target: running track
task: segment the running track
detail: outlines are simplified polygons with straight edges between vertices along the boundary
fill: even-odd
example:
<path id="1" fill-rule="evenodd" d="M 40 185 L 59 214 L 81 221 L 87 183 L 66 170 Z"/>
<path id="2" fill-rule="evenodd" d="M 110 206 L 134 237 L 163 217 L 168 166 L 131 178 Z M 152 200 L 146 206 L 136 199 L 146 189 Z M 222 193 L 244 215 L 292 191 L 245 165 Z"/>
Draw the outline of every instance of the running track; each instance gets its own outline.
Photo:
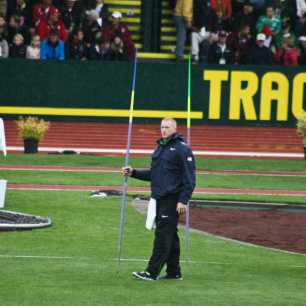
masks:
<path id="1" fill-rule="evenodd" d="M 252 195 L 271 195 L 294 196 L 299 196 L 306 197 L 306 191 L 302 190 L 289 190 L 267 189 L 248 189 L 226 188 L 196 188 L 194 193 L 203 194 L 229 194 Z M 8 189 L 27 190 L 67 190 L 84 191 L 107 190 L 112 190 L 121 191 L 123 186 L 104 186 L 94 185 L 90 186 L 76 185 L 61 185 L 39 184 L 20 184 L 8 183 Z M 107 173 L 120 172 L 120 169 L 107 167 L 78 167 L 56 166 L 33 166 L 23 165 L 11 166 L 1 165 L 0 170 L 25 171 L 56 171 L 60 172 L 64 171 L 77 172 L 100 172 Z M 199 170 L 198 173 L 203 174 L 244 175 L 269 176 L 295 176 L 306 177 L 306 172 L 298 171 L 300 172 L 284 172 L 252 171 L 239 170 L 211 171 L 207 171 Z M 136 193 L 148 193 L 150 188 L 142 187 L 129 187 L 128 191 Z"/>
<path id="2" fill-rule="evenodd" d="M 284 158 L 303 159 L 303 147 L 302 140 L 297 137 L 295 128 L 260 127 L 223 126 L 203 125 L 196 125 L 192 127 L 192 147 L 196 155 L 226 157 L 250 157 L 273 158 Z M 46 136 L 40 145 L 40 152 L 49 152 L 71 150 L 82 153 L 103 154 L 124 154 L 125 152 L 127 133 L 127 124 L 117 123 L 81 122 L 52 122 L 51 127 Z M 139 154 L 150 154 L 154 147 L 154 140 L 160 137 L 158 124 L 134 124 L 133 128 L 132 147 L 132 153 Z M 23 146 L 21 141 L 17 136 L 16 127 L 14 121 L 7 120 L 5 124 L 7 143 L 9 151 L 23 151 Z M 185 136 L 187 130 L 183 127 L 178 131 Z"/>

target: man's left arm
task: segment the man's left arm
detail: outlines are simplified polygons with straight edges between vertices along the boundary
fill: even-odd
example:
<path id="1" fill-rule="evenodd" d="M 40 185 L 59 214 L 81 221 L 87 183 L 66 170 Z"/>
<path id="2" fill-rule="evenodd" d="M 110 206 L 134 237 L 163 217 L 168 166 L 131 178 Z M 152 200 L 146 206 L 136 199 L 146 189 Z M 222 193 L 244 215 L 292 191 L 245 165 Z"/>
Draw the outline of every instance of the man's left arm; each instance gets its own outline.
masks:
<path id="1" fill-rule="evenodd" d="M 195 187 L 195 180 L 196 182 L 195 173 L 195 160 L 192 152 L 190 148 L 186 147 L 182 152 L 180 152 L 181 165 L 182 175 L 182 189 L 179 195 L 179 199 L 178 202 L 187 205 L 187 204 L 191 197 L 193 191 Z"/>

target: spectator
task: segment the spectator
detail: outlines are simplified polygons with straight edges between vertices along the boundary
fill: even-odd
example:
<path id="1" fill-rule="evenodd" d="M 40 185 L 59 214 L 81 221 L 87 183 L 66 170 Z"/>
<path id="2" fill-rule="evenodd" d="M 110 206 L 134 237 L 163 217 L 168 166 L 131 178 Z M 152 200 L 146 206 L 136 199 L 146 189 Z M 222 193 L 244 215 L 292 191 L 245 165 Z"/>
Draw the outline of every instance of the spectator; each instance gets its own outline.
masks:
<path id="1" fill-rule="evenodd" d="M 65 58 L 65 54 L 64 43 L 59 38 L 59 34 L 55 31 L 51 31 L 48 37 L 48 39 L 44 40 L 41 45 L 41 59 L 62 60 L 66 59 Z"/>
<path id="2" fill-rule="evenodd" d="M 210 16 L 210 21 L 212 22 L 211 27 L 212 28 L 214 33 L 216 33 L 215 38 L 216 41 L 218 38 L 217 32 L 223 31 L 230 32 L 232 29 L 231 20 L 228 18 L 224 18 L 222 10 L 217 10 L 219 11 L 215 12 L 212 10 L 211 9 Z M 215 14 L 216 16 L 216 18 L 212 15 Z"/>
<path id="3" fill-rule="evenodd" d="M 248 62 L 249 64 L 258 65 L 271 65 L 272 63 L 272 52 L 269 48 L 265 46 L 265 42 L 266 38 L 265 34 L 261 33 L 258 33 L 256 39 L 256 45 L 251 49 L 250 56 Z"/>
<path id="4" fill-rule="evenodd" d="M 98 14 L 95 10 L 85 11 L 86 16 L 83 28 L 85 36 L 85 40 L 87 45 L 87 47 L 89 47 L 96 42 L 97 39 L 101 38 L 101 31 L 102 29 L 100 25 L 97 20 L 100 18 Z"/>
<path id="5" fill-rule="evenodd" d="M 99 17 L 98 21 L 101 27 L 107 24 L 109 16 L 109 12 L 108 5 L 104 3 L 106 1 L 102 0 L 96 0 L 95 12 L 96 11 L 98 13 Z"/>
<path id="6" fill-rule="evenodd" d="M 69 33 L 72 33 L 75 28 L 80 26 L 81 21 L 81 17 L 82 11 L 80 6 L 77 2 L 77 0 L 64 0 L 64 4 L 61 8 L 61 18 L 65 26 Z"/>
<path id="7" fill-rule="evenodd" d="M 241 26 L 239 31 L 235 31 L 230 34 L 227 40 L 227 44 L 228 44 L 230 48 L 234 53 L 235 63 L 240 64 L 247 64 L 250 51 L 254 43 L 251 33 L 250 24 L 246 24 Z"/>
<path id="8" fill-rule="evenodd" d="M 22 34 L 23 37 L 25 37 L 27 33 L 25 27 L 21 25 L 21 21 L 20 17 L 16 15 L 12 15 L 9 20 L 8 30 L 8 34 L 7 38 L 10 45 L 12 43 L 15 36 L 18 33 Z"/>
<path id="9" fill-rule="evenodd" d="M 0 59 L 5 58 L 7 58 L 9 54 L 9 50 L 8 43 L 1 33 L 0 34 Z"/>
<path id="10" fill-rule="evenodd" d="M 236 29 L 240 29 L 242 25 L 249 25 L 252 33 L 254 33 L 254 29 L 256 24 L 256 17 L 255 15 L 253 6 L 250 1 L 245 1 L 242 7 L 241 11 L 240 11 L 235 15 L 234 20 L 234 28 Z"/>
<path id="11" fill-rule="evenodd" d="M 16 33 L 13 39 L 13 43 L 10 45 L 9 52 L 9 56 L 12 58 L 25 58 L 26 52 L 26 47 L 24 43 L 24 38 L 21 33 Z"/>
<path id="12" fill-rule="evenodd" d="M 6 39 L 7 39 L 8 34 L 7 32 L 6 21 L 4 15 L 1 15 L 0 13 L 0 36 L 1 34 L 3 38 Z"/>
<path id="13" fill-rule="evenodd" d="M 226 42 L 228 34 L 228 33 L 224 31 L 220 31 L 218 35 L 218 41 L 212 44 L 209 49 L 208 54 L 208 63 L 215 64 L 223 64 L 221 65 L 228 64 L 233 64 L 234 62 L 234 58 L 232 50 L 229 47 Z"/>
<path id="14" fill-rule="evenodd" d="M 297 20 L 296 29 L 295 27 L 295 32 L 297 36 L 302 36 L 306 35 L 306 13 L 305 13 Z"/>
<path id="15" fill-rule="evenodd" d="M 15 15 L 19 17 L 20 19 L 20 25 L 23 26 L 28 26 L 30 25 L 31 17 L 31 11 L 27 1 L 25 0 L 15 0 L 13 4 L 12 4 L 8 7 L 8 11 L 7 13 L 8 17 Z"/>
<path id="16" fill-rule="evenodd" d="M 112 20 L 111 24 L 108 25 L 102 29 L 102 39 L 111 43 L 111 45 L 119 41 L 117 38 L 121 40 L 123 44 L 123 48 L 125 51 L 129 60 L 133 59 L 135 51 L 134 43 L 133 43 L 130 32 L 125 24 L 121 22 L 122 16 L 123 15 L 119 12 L 116 11 L 112 13 L 111 22 Z"/>
<path id="17" fill-rule="evenodd" d="M 27 47 L 26 52 L 26 58 L 29 59 L 36 60 L 40 59 L 40 38 L 37 34 L 32 37 L 31 44 Z"/>
<path id="18" fill-rule="evenodd" d="M 207 57 L 208 45 L 208 40 L 211 34 L 210 29 L 211 31 L 211 25 L 209 22 L 209 15 L 211 10 L 208 4 L 208 0 L 195 0 L 193 7 L 193 18 L 191 38 L 191 51 L 193 59 L 193 63 L 197 63 L 199 61 L 200 45 L 202 43 L 202 50 L 205 49 L 203 57 Z"/>
<path id="19" fill-rule="evenodd" d="M 46 39 L 51 31 L 56 31 L 59 35 L 59 39 L 64 42 L 68 39 L 68 35 L 63 22 L 60 18 L 60 13 L 58 9 L 55 9 L 50 12 L 48 21 L 46 23 L 43 19 L 39 24 L 37 31 L 39 35 L 41 40 L 42 40 Z"/>
<path id="20" fill-rule="evenodd" d="M 120 37 L 115 37 L 111 44 L 111 60 L 118 61 L 123 61 L 128 60 L 128 56 L 126 48 L 123 41 Z"/>
<path id="21" fill-rule="evenodd" d="M 292 38 L 285 38 L 283 41 L 282 47 L 278 49 L 277 50 L 274 56 L 274 59 L 276 63 L 286 66 L 297 66 L 298 64 L 298 49 L 294 47 L 294 43 Z"/>
<path id="22" fill-rule="evenodd" d="M 7 0 L 0 0 L 0 14 L 5 16 L 7 11 Z"/>
<path id="23" fill-rule="evenodd" d="M 298 17 L 302 17 L 306 12 L 306 1 L 304 0 L 296 0 L 297 15 Z"/>
<path id="24" fill-rule="evenodd" d="M 256 16 L 257 15 L 263 11 L 266 4 L 266 0 L 250 0 L 250 2 L 253 6 L 255 11 Z"/>
<path id="25" fill-rule="evenodd" d="M 37 28 L 42 21 L 46 23 L 48 22 L 49 16 L 52 11 L 56 10 L 56 7 L 52 5 L 52 0 L 41 0 L 41 3 L 36 4 L 33 9 L 33 22 L 36 28 Z"/>
<path id="26" fill-rule="evenodd" d="M 293 40 L 295 47 L 297 44 L 297 39 L 295 33 L 292 31 L 291 24 L 289 17 L 284 17 L 282 20 L 282 35 L 280 41 L 282 44 L 284 39 L 285 38 L 289 38 Z"/>
<path id="27" fill-rule="evenodd" d="M 73 33 L 73 34 L 70 40 L 67 45 L 67 57 L 70 59 L 86 60 L 88 57 L 88 49 L 85 42 L 84 37 L 84 33 L 82 29 L 76 29 Z"/>
<path id="28" fill-rule="evenodd" d="M 300 46 L 300 51 L 299 60 L 299 64 L 305 66 L 306 64 L 306 36 L 302 36 L 299 38 Z"/>
<path id="29" fill-rule="evenodd" d="M 281 45 L 280 44 L 281 34 L 281 24 L 280 17 L 276 15 L 275 14 L 274 8 L 271 6 L 267 6 L 266 11 L 266 15 L 261 16 L 258 20 L 256 26 L 257 32 L 259 33 L 263 33 L 266 35 L 266 39 L 271 42 L 272 42 L 273 39 L 277 46 Z"/>
<path id="30" fill-rule="evenodd" d="M 232 7 L 231 0 L 211 0 L 211 5 L 212 9 L 216 12 L 218 11 L 222 11 L 222 15 L 224 19 L 230 18 L 232 15 Z"/>
<path id="31" fill-rule="evenodd" d="M 92 60 L 110 60 L 112 59 L 111 48 L 111 43 L 108 41 L 100 38 L 96 40 L 96 41 L 91 47 L 89 53 L 89 58 Z"/>
<path id="32" fill-rule="evenodd" d="M 176 48 L 175 50 L 177 62 L 183 60 L 184 50 L 186 39 L 186 33 L 188 28 L 191 28 L 192 24 L 193 14 L 192 8 L 193 4 L 193 0 L 177 0 L 176 5 L 174 11 L 174 20 L 177 32 L 176 41 Z"/>

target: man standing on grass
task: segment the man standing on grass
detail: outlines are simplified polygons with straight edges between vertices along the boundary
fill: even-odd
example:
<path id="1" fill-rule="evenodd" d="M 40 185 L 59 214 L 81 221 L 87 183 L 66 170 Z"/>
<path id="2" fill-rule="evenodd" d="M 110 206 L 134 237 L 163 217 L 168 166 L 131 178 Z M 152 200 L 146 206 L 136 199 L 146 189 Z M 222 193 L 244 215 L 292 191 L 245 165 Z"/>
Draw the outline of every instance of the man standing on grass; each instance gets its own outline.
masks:
<path id="1" fill-rule="evenodd" d="M 123 173 L 137 179 L 151 181 L 151 201 L 156 199 L 156 224 L 155 237 L 152 254 L 145 272 L 133 272 L 133 276 L 139 279 L 145 280 L 170 279 L 182 279 L 179 261 L 180 253 L 180 244 L 177 229 L 179 215 L 185 213 L 187 204 L 190 199 L 195 186 L 195 163 L 193 153 L 182 137 L 177 132 L 177 124 L 175 120 L 171 118 L 164 118 L 161 123 L 161 137 L 157 142 L 157 147 L 152 156 L 151 168 L 147 170 L 134 169 L 131 167 L 123 168 Z M 165 277 L 158 277 L 165 263 L 167 266 Z"/>

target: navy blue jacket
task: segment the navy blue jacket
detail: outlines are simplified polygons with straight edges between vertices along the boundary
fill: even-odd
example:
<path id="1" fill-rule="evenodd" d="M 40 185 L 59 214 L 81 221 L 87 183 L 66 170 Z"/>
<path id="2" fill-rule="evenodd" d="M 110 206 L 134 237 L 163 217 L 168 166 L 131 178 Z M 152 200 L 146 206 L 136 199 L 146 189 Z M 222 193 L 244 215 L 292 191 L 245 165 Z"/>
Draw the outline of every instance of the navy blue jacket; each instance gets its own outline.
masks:
<path id="1" fill-rule="evenodd" d="M 157 199 L 170 194 L 178 194 L 179 196 L 178 202 L 181 202 L 187 204 L 190 199 L 195 186 L 195 162 L 193 154 L 189 146 L 185 142 L 181 135 L 174 134 L 170 140 L 165 145 L 161 145 L 160 140 L 156 142 L 158 145 L 152 156 L 151 169 L 147 170 L 134 169 L 132 175 L 133 178 L 147 181 L 151 181 L 151 197 Z"/>

